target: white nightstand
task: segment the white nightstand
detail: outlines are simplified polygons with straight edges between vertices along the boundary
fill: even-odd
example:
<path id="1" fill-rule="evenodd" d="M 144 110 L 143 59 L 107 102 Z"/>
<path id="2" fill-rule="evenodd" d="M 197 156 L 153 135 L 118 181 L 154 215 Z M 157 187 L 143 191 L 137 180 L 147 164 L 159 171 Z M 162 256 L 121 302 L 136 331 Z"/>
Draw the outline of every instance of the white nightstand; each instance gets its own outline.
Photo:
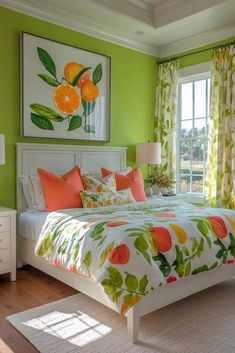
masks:
<path id="1" fill-rule="evenodd" d="M 10 277 L 11 281 L 16 281 L 16 210 L 11 209 L 3 207 L 0 207 L 0 274 L 6 273 L 10 273 Z"/>

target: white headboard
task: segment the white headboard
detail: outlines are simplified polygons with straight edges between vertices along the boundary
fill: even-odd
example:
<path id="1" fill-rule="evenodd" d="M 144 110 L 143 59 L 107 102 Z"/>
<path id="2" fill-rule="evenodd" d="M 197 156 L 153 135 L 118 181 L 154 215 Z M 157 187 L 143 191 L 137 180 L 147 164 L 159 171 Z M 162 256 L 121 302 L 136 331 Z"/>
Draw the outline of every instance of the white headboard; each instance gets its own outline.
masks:
<path id="1" fill-rule="evenodd" d="M 19 213 L 26 208 L 26 202 L 23 193 L 22 187 L 19 178 L 20 175 L 36 174 L 36 170 L 38 167 L 46 169 L 55 173 L 62 174 L 66 172 L 76 165 L 80 165 L 85 172 L 91 172 L 96 174 L 100 174 L 100 167 L 105 167 L 115 171 L 124 169 L 126 166 L 126 155 L 127 147 L 103 147 L 89 146 L 69 145 L 47 144 L 23 143 L 16 143 L 17 153 L 17 209 Z"/>

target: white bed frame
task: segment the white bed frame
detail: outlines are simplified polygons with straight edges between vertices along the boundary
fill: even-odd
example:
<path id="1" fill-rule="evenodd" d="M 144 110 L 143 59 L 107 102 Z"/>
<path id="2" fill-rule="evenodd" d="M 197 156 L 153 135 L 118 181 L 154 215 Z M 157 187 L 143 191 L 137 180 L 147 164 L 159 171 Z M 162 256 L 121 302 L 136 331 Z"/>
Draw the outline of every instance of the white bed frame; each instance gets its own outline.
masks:
<path id="1" fill-rule="evenodd" d="M 98 173 L 101 166 L 116 170 L 124 169 L 126 165 L 126 154 L 127 148 L 123 147 L 101 147 L 57 145 L 22 143 L 17 143 L 17 204 L 18 214 L 24 210 L 26 204 L 23 194 L 21 185 L 19 181 L 19 176 L 35 173 L 37 167 L 44 168 L 59 173 L 65 172 L 74 166 L 78 164 L 86 171 Z M 133 307 L 126 313 L 127 321 L 128 333 L 130 340 L 134 343 L 138 340 L 140 317 L 145 315 L 169 304 L 235 276 L 235 266 L 225 266 L 225 267 L 182 279 L 167 286 L 157 288 L 144 297 Z M 84 276 L 53 267 L 43 258 L 36 257 L 34 254 L 36 243 L 26 238 L 21 237 L 18 239 L 19 247 L 20 259 L 23 263 L 27 263 L 35 267 L 65 283 L 112 309 L 116 311 L 114 304 L 109 299 L 104 292 L 102 286 L 94 281 Z"/>

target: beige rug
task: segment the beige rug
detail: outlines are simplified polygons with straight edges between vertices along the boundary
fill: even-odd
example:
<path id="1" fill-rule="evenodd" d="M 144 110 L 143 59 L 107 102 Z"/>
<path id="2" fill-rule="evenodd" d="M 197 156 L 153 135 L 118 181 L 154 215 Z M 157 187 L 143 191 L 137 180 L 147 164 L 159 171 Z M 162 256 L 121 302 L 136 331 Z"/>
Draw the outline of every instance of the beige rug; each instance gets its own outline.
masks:
<path id="1" fill-rule="evenodd" d="M 111 310 L 82 294 L 79 294 L 8 317 L 12 325 L 19 331 L 42 353 L 133 353 L 235 353 L 235 280 L 230 280 L 173 304 L 146 316 L 141 319 L 141 330 L 140 339 L 137 345 L 132 345 L 128 340 L 126 326 L 126 320 Z"/>

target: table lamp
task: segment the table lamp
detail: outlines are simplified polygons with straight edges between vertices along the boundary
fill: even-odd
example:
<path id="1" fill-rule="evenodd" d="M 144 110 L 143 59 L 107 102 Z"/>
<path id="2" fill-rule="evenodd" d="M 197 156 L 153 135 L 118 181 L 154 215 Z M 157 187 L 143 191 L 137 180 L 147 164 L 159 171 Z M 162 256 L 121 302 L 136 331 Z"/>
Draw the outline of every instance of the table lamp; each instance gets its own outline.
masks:
<path id="1" fill-rule="evenodd" d="M 0 134 L 0 165 L 5 165 L 5 136 L 2 134 Z"/>
<path id="2" fill-rule="evenodd" d="M 137 143 L 136 146 L 136 160 L 138 164 L 148 164 L 148 178 L 150 174 L 150 165 L 157 165 L 161 164 L 161 143 L 159 142 L 145 142 L 141 143 Z M 148 192 L 146 189 L 146 194 L 150 194 L 147 196 L 151 196 L 153 192 L 151 187 L 150 187 Z"/>
<path id="3" fill-rule="evenodd" d="M 136 160 L 138 164 L 148 164 L 148 177 L 149 175 L 150 169 L 150 165 L 155 164 L 161 164 L 161 143 L 159 142 L 144 142 L 140 143 L 136 143 Z"/>

